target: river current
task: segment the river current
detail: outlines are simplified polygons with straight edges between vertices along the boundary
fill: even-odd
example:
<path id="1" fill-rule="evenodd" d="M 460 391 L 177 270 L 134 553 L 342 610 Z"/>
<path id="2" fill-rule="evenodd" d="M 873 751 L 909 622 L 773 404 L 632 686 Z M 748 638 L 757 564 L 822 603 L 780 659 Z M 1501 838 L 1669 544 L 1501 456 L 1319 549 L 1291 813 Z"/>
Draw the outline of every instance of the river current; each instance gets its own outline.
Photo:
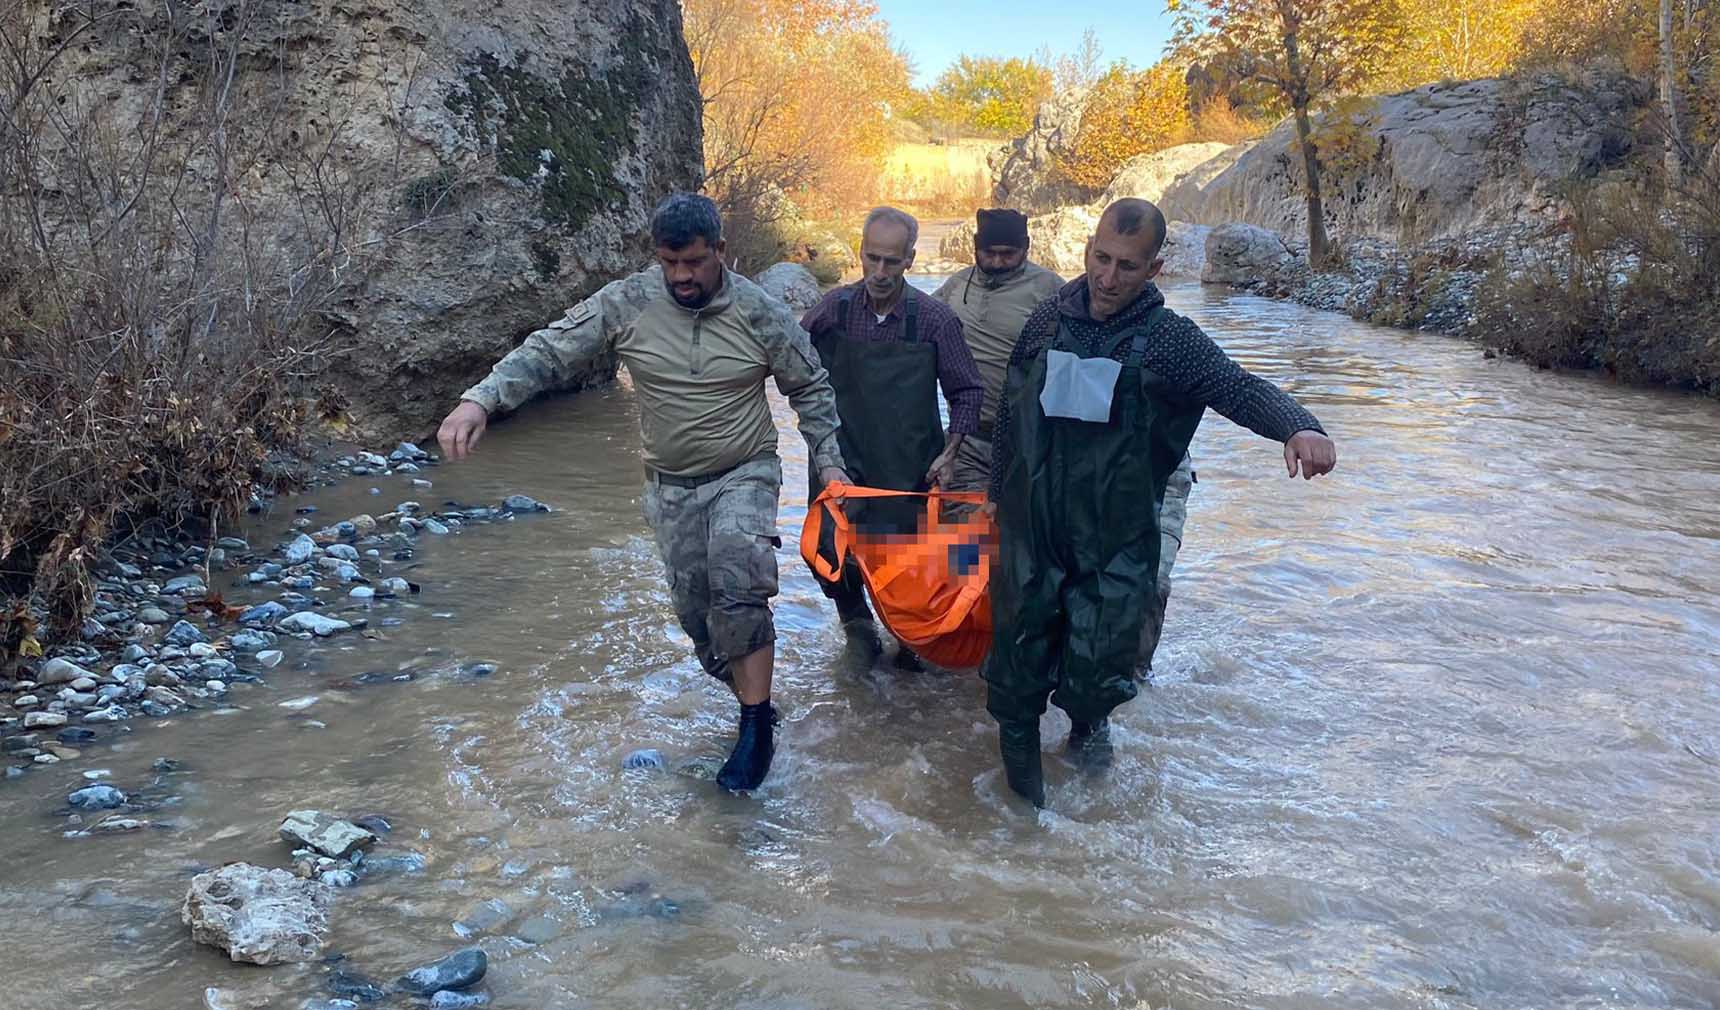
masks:
<path id="1" fill-rule="evenodd" d="M 177 910 L 191 873 L 235 859 L 286 865 L 274 827 L 293 808 L 385 814 L 395 825 L 381 852 L 421 854 L 422 870 L 378 875 L 336 896 L 329 949 L 379 980 L 468 942 L 452 926 L 487 901 L 503 905 L 476 934 L 493 961 L 486 985 L 495 1008 L 1453 1008 L 1714 1007 L 1720 993 L 1720 404 L 1486 359 L 1472 346 L 1254 298 L 1176 285 L 1166 295 L 1241 361 L 1303 399 L 1339 441 L 1340 470 L 1314 483 L 1286 479 L 1279 448 L 1209 413 L 1193 448 L 1198 475 L 1154 684 L 1116 715 L 1117 764 L 1105 779 L 1082 778 L 1056 752 L 1068 723 L 1046 717 L 1050 809 L 1035 815 L 1007 794 L 976 676 L 832 672 L 841 643 L 832 612 L 793 549 L 804 512 L 805 448 L 774 389 L 785 460 L 777 696 L 784 718 L 775 770 L 755 797 L 730 797 L 674 768 L 727 750 L 735 705 L 691 660 L 641 517 L 636 402 L 627 384 L 539 403 L 490 431 L 472 462 L 428 470 L 434 489 L 414 491 L 403 476 L 360 478 L 292 500 L 245 532 L 255 545 L 284 537 L 294 505 L 315 504 L 328 522 L 410 499 L 480 501 L 525 492 L 557 511 L 420 540 L 417 597 L 370 610 L 406 620 L 376 637 L 287 644 L 288 661 L 219 710 L 136 724 L 114 743 L 0 788 L 0 912 L 8 921 L 7 1010 L 94 1007 L 176 1010 L 216 1003 L 294 1008 L 323 991 L 324 966 L 243 967 L 191 942 Z M 156 781 L 158 756 L 178 759 L 155 830 L 113 837 L 64 838 L 63 796 L 93 767 L 133 790 Z M 623 770 L 622 756 L 641 746 L 661 750 L 667 770 Z"/>

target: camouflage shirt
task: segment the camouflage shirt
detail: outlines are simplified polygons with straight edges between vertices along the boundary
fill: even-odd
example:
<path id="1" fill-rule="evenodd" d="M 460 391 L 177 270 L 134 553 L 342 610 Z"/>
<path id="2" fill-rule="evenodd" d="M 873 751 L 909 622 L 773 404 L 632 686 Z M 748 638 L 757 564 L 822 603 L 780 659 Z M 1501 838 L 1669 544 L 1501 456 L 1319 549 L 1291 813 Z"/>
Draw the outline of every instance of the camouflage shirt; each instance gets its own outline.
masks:
<path id="1" fill-rule="evenodd" d="M 660 267 L 654 267 L 611 283 L 526 340 L 494 366 L 491 375 L 461 395 L 492 412 L 517 407 L 604 354 L 614 352 L 628 370 L 639 398 L 644 462 L 654 470 L 682 477 L 721 472 L 777 447 L 777 436 L 763 382 L 771 376 L 796 412 L 814 467 L 841 466 L 834 393 L 807 336 L 790 309 L 741 276 L 726 270 L 722 289 L 698 311 L 681 307 L 667 292 Z"/>

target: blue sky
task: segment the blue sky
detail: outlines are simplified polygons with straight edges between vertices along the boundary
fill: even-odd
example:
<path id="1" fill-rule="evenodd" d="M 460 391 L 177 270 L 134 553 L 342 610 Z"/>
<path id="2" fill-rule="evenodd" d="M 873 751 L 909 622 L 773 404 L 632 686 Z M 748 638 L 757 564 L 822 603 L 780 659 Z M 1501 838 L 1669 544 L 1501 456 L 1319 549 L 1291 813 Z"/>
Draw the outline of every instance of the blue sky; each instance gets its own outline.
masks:
<path id="1" fill-rule="evenodd" d="M 891 28 L 894 39 L 910 53 L 916 65 L 916 85 L 928 84 L 960 54 L 1029 57 L 1043 44 L 1056 54 L 1074 51 L 1088 26 L 1097 32 L 1105 65 L 1120 57 L 1142 67 L 1158 60 L 1171 31 L 1163 0 L 1114 0 L 1109 4 L 968 0 L 874 0 Z"/>

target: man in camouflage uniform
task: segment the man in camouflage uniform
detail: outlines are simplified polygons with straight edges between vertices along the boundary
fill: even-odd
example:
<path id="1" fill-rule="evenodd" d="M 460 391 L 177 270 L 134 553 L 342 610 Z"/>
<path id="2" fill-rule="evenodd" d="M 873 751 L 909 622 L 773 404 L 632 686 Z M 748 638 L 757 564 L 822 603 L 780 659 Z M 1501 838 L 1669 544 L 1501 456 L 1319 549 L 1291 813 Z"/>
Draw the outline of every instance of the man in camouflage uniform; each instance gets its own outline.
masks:
<path id="1" fill-rule="evenodd" d="M 642 505 L 666 567 L 675 610 L 705 672 L 727 684 L 741 704 L 738 739 L 717 781 L 731 791 L 757 788 L 773 757 L 774 710 L 769 702 L 776 637 L 769 602 L 777 591 L 777 506 L 781 477 L 777 438 L 763 384 L 771 376 L 795 411 L 820 481 L 848 480 L 835 436 L 838 423 L 833 390 L 797 319 L 788 308 L 721 263 L 725 247 L 716 206 L 705 197 L 677 192 L 658 205 L 651 224 L 659 265 L 607 285 L 501 359 L 486 379 L 466 391 L 437 434 L 446 456 L 462 459 L 479 440 L 491 412 L 514 409 L 609 352 L 628 368 L 638 398 L 646 478 Z"/>

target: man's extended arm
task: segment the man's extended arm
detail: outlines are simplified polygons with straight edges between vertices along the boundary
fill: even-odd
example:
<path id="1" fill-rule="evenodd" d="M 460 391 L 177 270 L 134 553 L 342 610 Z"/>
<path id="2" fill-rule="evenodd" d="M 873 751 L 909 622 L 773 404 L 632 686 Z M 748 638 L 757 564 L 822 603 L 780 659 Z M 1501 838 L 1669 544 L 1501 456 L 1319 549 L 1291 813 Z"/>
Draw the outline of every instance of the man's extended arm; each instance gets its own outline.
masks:
<path id="1" fill-rule="evenodd" d="M 639 314 L 661 287 L 660 274 L 655 268 L 610 283 L 547 326 L 531 333 L 521 345 L 501 359 L 486 378 L 462 393 L 461 399 L 475 403 L 491 414 L 499 409 L 514 410 L 542 391 L 564 383 L 612 349 L 616 338 Z"/>

